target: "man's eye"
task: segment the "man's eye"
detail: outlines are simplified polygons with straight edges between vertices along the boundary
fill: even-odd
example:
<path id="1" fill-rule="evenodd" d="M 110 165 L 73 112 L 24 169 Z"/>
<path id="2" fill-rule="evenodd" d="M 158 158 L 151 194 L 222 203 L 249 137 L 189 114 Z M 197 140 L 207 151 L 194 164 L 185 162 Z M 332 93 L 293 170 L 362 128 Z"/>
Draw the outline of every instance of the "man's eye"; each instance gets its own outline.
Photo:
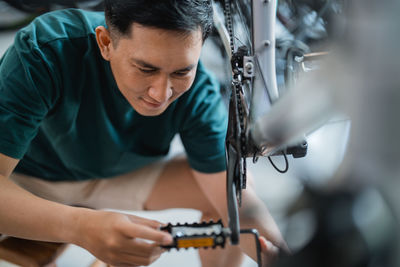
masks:
<path id="1" fill-rule="evenodd" d="M 177 76 L 181 76 L 180 77 L 186 76 L 189 72 L 190 71 L 185 71 L 183 72 L 177 72 L 173 73 Z"/>
<path id="2" fill-rule="evenodd" d="M 156 71 L 153 69 L 147 69 L 137 68 L 142 72 L 147 74 L 149 73 L 153 73 Z"/>

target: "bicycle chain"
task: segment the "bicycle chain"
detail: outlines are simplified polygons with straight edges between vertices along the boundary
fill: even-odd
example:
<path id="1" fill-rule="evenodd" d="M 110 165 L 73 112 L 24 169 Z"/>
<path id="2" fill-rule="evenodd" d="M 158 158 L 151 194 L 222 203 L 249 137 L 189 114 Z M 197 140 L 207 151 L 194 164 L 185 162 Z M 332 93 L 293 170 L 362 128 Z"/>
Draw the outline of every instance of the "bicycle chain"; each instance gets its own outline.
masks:
<path id="1" fill-rule="evenodd" d="M 232 58 L 231 61 L 233 76 L 232 86 L 236 95 L 236 103 L 237 111 L 239 118 L 240 132 L 236 135 L 239 140 L 240 144 L 238 149 L 239 149 L 239 175 L 240 181 L 236 181 L 236 191 L 239 204 L 241 206 L 241 189 L 245 189 L 246 185 L 246 175 L 247 169 L 246 165 L 247 143 L 246 133 L 245 114 L 243 100 L 243 95 L 244 95 L 242 79 L 243 79 L 243 70 L 241 70 L 240 66 L 243 65 L 243 58 L 241 57 L 238 58 L 237 55 L 238 54 L 235 50 L 234 42 L 233 21 L 231 13 L 231 0 L 225 0 L 224 3 L 225 3 L 224 8 L 226 28 L 227 28 L 230 40 L 230 46 Z M 241 60 L 242 62 L 237 61 Z"/>

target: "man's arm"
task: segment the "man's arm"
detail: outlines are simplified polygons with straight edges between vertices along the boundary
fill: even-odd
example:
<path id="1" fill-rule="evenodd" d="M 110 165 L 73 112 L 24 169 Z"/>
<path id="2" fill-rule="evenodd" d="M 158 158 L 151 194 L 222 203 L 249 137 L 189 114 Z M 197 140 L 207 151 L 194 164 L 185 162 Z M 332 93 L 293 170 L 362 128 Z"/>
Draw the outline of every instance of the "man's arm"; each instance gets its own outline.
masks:
<path id="1" fill-rule="evenodd" d="M 0 153 L 0 233 L 22 238 L 56 242 L 72 243 L 84 247 L 100 259 L 108 263 L 115 265 L 137 264 L 146 265 L 152 262 L 160 256 L 161 250 L 158 244 L 169 244 L 172 240 L 170 235 L 157 230 L 161 223 L 152 220 L 110 212 L 71 207 L 40 198 L 28 192 L 15 184 L 8 178 L 19 161 Z M 147 239 L 156 242 L 152 244 L 134 239 L 136 238 Z"/>
<path id="2" fill-rule="evenodd" d="M 12 182 L 8 178 L 19 161 L 0 153 L 0 232 L 6 234 L 23 238 L 44 240 L 48 241 L 65 242 L 69 242 L 73 241 L 73 231 L 68 231 L 65 226 L 71 224 L 70 221 L 77 219 L 73 209 L 67 206 L 62 205 L 39 198 L 24 190 Z"/>
<path id="3" fill-rule="evenodd" d="M 239 209 L 240 224 L 241 228 L 254 228 L 258 230 L 261 237 L 260 239 L 264 256 L 263 262 L 270 260 L 266 258 L 274 257 L 278 252 L 277 247 L 287 252 L 288 252 L 288 247 L 283 239 L 277 226 L 265 205 L 256 195 L 253 187 L 252 180 L 248 178 L 248 188 L 242 191 L 242 205 Z M 222 172 L 210 174 L 201 173 L 193 170 L 194 177 L 199 185 L 214 207 L 219 213 L 224 221 L 224 225 L 227 225 L 228 217 L 226 190 L 226 172 Z M 240 246 L 244 252 L 256 260 L 256 255 L 254 249 L 254 241 L 253 237 L 250 238 L 241 236 Z"/>

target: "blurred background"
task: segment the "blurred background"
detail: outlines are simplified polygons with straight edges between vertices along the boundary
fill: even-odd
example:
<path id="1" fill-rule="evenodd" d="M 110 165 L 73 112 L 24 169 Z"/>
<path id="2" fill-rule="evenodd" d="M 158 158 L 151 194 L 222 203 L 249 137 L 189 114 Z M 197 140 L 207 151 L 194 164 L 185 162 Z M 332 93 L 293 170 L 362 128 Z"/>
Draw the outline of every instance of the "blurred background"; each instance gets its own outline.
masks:
<path id="1" fill-rule="evenodd" d="M 400 106 L 400 57 L 397 48 L 400 40 L 399 1 L 345 0 L 283 0 L 278 2 L 276 25 L 276 68 L 278 87 L 284 107 L 276 116 L 295 113 L 308 107 L 311 113 L 329 117 L 322 126 L 304 133 L 308 144 L 307 156 L 295 159 L 288 155 L 289 170 L 283 174 L 276 171 L 266 158 L 261 158 L 254 164 L 251 158 L 247 160 L 248 169 L 254 176 L 257 194 L 266 203 L 293 252 L 293 256 L 279 261 L 276 266 L 360 266 L 371 267 L 386 266 L 395 267 L 400 266 L 399 226 L 398 219 L 400 215 L 400 163 L 398 153 L 400 146 L 400 126 L 399 122 Z M 39 14 L 52 10 L 71 6 L 93 10 L 101 10 L 101 1 L 0 1 L 0 56 L 11 45 L 16 31 Z M 230 91 L 230 65 L 216 31 L 205 43 L 202 60 L 221 82 L 223 95 L 228 96 Z M 133 212 L 138 215 L 166 222 L 197 222 L 200 218 L 198 211 L 174 209 L 160 212 Z M 165 253 L 153 266 L 201 266 L 196 251 L 190 250 Z M 94 259 L 87 251 L 71 245 L 57 262 L 59 266 L 89 266 Z M 178 136 L 171 146 L 170 155 L 184 152 Z M 284 122 L 292 125 L 309 122 L 300 116 Z M 272 157 L 276 165 L 283 169 L 286 163 L 281 156 Z M 246 28 L 246 20 L 237 15 L 235 25 Z M 327 56 L 304 60 L 305 56 L 314 53 L 321 53 Z M 322 102 L 327 109 L 313 105 L 321 100 L 320 93 L 327 102 Z M 255 267 L 256 263 L 247 258 L 243 267 Z M 242 1 L 241 8 L 246 9 L 250 1 Z M 0 260 L 0 267 L 13 266 Z"/>

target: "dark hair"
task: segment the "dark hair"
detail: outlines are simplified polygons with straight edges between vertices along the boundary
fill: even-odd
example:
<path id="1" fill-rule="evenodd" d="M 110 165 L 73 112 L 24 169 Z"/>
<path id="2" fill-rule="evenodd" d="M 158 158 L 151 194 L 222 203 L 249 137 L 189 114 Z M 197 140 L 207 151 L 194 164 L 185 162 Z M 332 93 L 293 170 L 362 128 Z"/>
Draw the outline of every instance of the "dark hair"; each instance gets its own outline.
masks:
<path id="1" fill-rule="evenodd" d="M 184 33 L 195 31 L 201 28 L 203 40 L 205 40 L 210 32 L 212 27 L 212 9 L 211 0 L 105 0 L 105 11 L 106 23 L 111 30 L 115 30 L 124 35 L 129 34 L 132 23 L 137 23 L 146 26 L 169 30 L 175 30 Z"/>

